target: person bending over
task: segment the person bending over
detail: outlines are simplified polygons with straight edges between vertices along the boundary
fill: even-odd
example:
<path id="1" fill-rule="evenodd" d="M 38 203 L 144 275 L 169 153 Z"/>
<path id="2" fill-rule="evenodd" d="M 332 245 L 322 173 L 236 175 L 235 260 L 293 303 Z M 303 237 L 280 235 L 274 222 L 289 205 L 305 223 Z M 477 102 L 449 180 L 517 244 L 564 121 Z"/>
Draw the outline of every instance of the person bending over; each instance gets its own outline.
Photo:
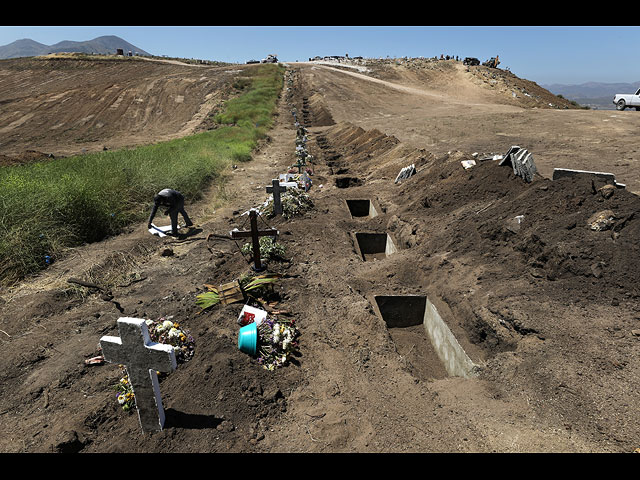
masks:
<path id="1" fill-rule="evenodd" d="M 185 226 L 192 226 L 193 224 L 186 212 L 184 208 L 184 196 L 179 192 L 175 190 L 166 188 L 168 189 L 164 189 L 154 196 L 154 203 L 148 222 L 148 228 L 152 228 L 152 222 L 159 207 L 166 207 L 167 209 L 164 213 L 170 217 L 172 230 L 171 235 L 177 235 L 178 231 L 178 212 L 182 215 L 185 221 Z"/>

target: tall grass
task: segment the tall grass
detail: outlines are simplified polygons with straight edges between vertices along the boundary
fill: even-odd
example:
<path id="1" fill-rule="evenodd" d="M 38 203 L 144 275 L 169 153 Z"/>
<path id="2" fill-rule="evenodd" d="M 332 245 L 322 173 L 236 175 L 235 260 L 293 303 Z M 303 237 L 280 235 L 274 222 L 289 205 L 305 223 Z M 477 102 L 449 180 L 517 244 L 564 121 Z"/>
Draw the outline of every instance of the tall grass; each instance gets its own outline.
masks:
<path id="1" fill-rule="evenodd" d="M 252 151 L 271 126 L 277 98 L 283 84 L 283 68 L 272 64 L 252 69 L 251 84 L 241 96 L 227 102 L 225 110 L 214 119 L 221 125 L 217 129 L 184 138 L 143 147 L 76 156 L 30 165 L 0 168 L 0 282 L 6 285 L 38 271 L 62 255 L 65 249 L 101 239 L 121 232 L 123 227 L 142 220 L 148 216 L 154 194 L 164 188 L 173 188 L 182 192 L 188 200 L 197 200 L 206 186 L 231 164 L 250 160 Z"/>

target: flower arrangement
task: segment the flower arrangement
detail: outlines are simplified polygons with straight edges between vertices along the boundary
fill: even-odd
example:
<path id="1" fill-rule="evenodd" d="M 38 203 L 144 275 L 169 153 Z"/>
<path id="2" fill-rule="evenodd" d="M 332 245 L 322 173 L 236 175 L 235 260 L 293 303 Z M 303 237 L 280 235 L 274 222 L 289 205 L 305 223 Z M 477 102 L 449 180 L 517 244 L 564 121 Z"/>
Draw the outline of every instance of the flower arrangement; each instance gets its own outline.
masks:
<path id="1" fill-rule="evenodd" d="M 183 330 L 178 323 L 172 322 L 170 317 L 162 317 L 156 321 L 146 320 L 150 335 L 152 341 L 159 343 L 173 345 L 177 363 L 179 364 L 187 362 L 193 357 L 195 350 L 195 342 L 188 330 Z"/>
<path id="2" fill-rule="evenodd" d="M 286 252 L 285 246 L 277 242 L 271 237 L 264 236 L 259 238 L 259 244 L 260 254 L 262 259 L 283 259 Z M 253 247 L 252 243 L 245 243 L 241 248 L 242 255 L 253 255 Z"/>
<path id="3" fill-rule="evenodd" d="M 125 412 L 133 408 L 135 404 L 135 402 L 133 390 L 127 374 L 126 369 L 123 365 L 120 365 L 121 371 L 123 376 L 115 387 L 117 391 L 117 399 L 118 403 Z"/>
<path id="4" fill-rule="evenodd" d="M 308 194 L 300 189 L 293 188 L 289 189 L 281 195 L 282 215 L 285 219 L 289 219 L 310 209 L 314 206 L 313 202 Z M 263 212 L 268 216 L 273 216 L 273 199 L 271 198 L 266 203 Z M 264 239 L 268 237 L 260 237 Z"/>
<path id="5" fill-rule="evenodd" d="M 299 345 L 298 340 L 299 336 L 299 332 L 295 324 L 295 320 L 289 320 L 279 319 L 272 317 L 268 317 L 257 326 L 258 336 L 258 363 L 262 365 L 265 369 L 272 371 L 287 364 L 291 355 L 298 349 Z"/>
<path id="6" fill-rule="evenodd" d="M 185 363 L 193 357 L 195 349 L 195 342 L 188 330 L 181 329 L 179 324 L 171 321 L 171 317 L 162 317 L 155 321 L 146 320 L 151 340 L 158 343 L 173 345 L 177 364 Z M 135 405 L 135 396 L 126 369 L 125 365 L 120 365 L 122 376 L 119 381 L 114 387 L 117 392 L 117 400 L 119 405 L 121 405 L 123 410 L 128 411 Z"/>

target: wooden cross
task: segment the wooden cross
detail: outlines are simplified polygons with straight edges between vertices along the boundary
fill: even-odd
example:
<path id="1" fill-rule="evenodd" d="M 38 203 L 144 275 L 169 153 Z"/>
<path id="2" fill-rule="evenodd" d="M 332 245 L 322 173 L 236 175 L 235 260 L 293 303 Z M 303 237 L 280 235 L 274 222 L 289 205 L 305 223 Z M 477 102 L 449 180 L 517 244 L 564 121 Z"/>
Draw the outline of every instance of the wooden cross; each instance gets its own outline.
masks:
<path id="1" fill-rule="evenodd" d="M 260 257 L 259 236 L 275 236 L 279 233 L 278 230 L 274 229 L 259 230 L 257 224 L 257 212 L 254 208 L 249 211 L 251 230 L 247 231 L 240 231 L 236 228 L 230 232 L 231 239 L 248 238 L 252 238 L 254 262 L 254 271 L 262 271 L 264 268 L 261 263 Z"/>
<path id="2" fill-rule="evenodd" d="M 273 193 L 274 205 L 274 215 L 280 215 L 283 213 L 280 193 L 286 191 L 288 187 L 280 185 L 279 179 L 272 179 L 272 186 L 266 186 L 266 193 Z"/>
<path id="3" fill-rule="evenodd" d="M 139 421 L 143 431 L 158 431 L 163 429 L 165 419 L 156 371 L 169 372 L 175 370 L 177 365 L 173 346 L 152 342 L 149 333 L 145 320 L 141 319 L 122 317 L 117 320 L 120 337 L 104 336 L 99 340 L 105 361 L 125 365 L 134 392 Z"/>
<path id="4" fill-rule="evenodd" d="M 302 172 L 303 167 L 307 166 L 306 165 L 306 163 L 303 158 L 298 158 L 297 162 L 293 165 L 291 166 L 293 167 L 297 167 L 298 169 L 298 173 L 301 174 Z"/>

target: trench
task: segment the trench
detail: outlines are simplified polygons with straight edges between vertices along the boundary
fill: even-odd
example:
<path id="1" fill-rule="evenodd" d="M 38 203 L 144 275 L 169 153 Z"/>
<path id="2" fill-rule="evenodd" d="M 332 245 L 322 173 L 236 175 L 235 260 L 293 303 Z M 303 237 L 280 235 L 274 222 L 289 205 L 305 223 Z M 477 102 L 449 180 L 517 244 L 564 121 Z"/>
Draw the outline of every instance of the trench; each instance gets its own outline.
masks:
<path id="1" fill-rule="evenodd" d="M 385 324 L 390 337 L 401 360 L 409 372 L 420 381 L 431 381 L 453 377 L 471 378 L 476 375 L 476 366 L 464 350 L 434 305 L 426 295 L 375 295 L 368 297 L 378 316 Z M 387 233 L 356 232 L 351 234 L 356 252 L 364 262 L 379 261 L 398 252 L 392 236 Z M 382 214 L 370 199 L 354 198 L 344 200 L 352 219 L 357 221 L 371 219 Z M 335 185 L 339 188 L 347 188 L 364 184 L 360 178 L 352 176 L 336 176 Z M 322 148 L 328 150 L 329 146 L 323 136 Z"/>
<path id="2" fill-rule="evenodd" d="M 371 261 L 383 259 L 392 254 L 397 252 L 397 249 L 390 235 L 386 233 L 361 233 L 355 233 L 356 244 L 360 255 L 364 261 Z"/>
<path id="3" fill-rule="evenodd" d="M 355 186 L 359 186 L 363 184 L 362 180 L 356 177 L 339 177 L 335 179 L 335 185 L 339 188 L 349 188 Z"/>
<path id="4" fill-rule="evenodd" d="M 351 214 L 352 218 L 359 218 L 363 217 L 370 218 L 376 217 L 378 214 L 373 204 L 370 200 L 364 200 L 352 199 L 350 200 L 346 200 L 347 206 Z"/>
<path id="5" fill-rule="evenodd" d="M 401 295 L 397 296 L 375 296 L 373 303 L 380 317 L 385 323 L 398 352 L 405 360 L 410 371 L 420 379 L 425 380 L 453 377 L 469 378 L 474 376 L 475 366 L 427 296 L 417 295 Z"/>

